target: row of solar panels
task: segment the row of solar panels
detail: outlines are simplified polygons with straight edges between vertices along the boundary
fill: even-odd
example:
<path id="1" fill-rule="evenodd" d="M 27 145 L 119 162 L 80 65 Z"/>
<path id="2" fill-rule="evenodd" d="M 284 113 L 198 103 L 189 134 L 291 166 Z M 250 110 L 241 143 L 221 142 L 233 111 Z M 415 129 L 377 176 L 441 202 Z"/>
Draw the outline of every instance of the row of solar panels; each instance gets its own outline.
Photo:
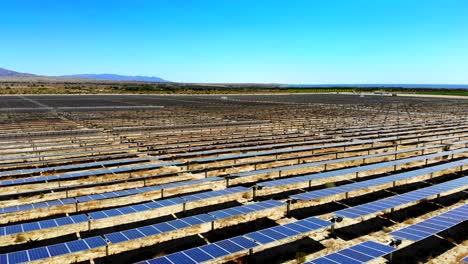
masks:
<path id="1" fill-rule="evenodd" d="M 339 251 L 304 263 L 305 264 L 357 264 L 366 263 L 389 254 L 396 250 L 396 248 L 386 245 L 372 241 L 368 241 L 361 243 Z"/>
<path id="2" fill-rule="evenodd" d="M 340 210 L 334 213 L 338 216 L 355 219 L 401 206 L 411 203 L 417 202 L 423 199 L 459 188 L 465 188 L 468 184 L 468 175 L 460 178 L 442 183 L 423 188 L 413 191 L 372 202 Z"/>
<path id="3" fill-rule="evenodd" d="M 13 151 L 6 152 L 6 151 L 2 152 L 2 154 L 7 155 L 17 155 L 33 153 L 50 152 L 55 152 L 64 150 L 77 149 L 94 149 L 107 148 L 110 146 L 114 146 L 109 142 L 102 142 L 101 140 L 101 142 L 93 144 L 87 145 L 79 145 L 79 143 L 78 143 L 74 145 L 58 145 L 55 147 L 47 148 L 38 148 L 31 150 L 23 150 L 21 149 Z"/>
<path id="4" fill-rule="evenodd" d="M 329 160 L 313 162 L 299 164 L 266 169 L 257 170 L 230 174 L 230 177 L 244 177 L 249 176 L 266 174 L 276 172 L 306 168 L 346 162 L 357 160 L 368 159 L 384 156 L 394 155 L 396 154 L 410 152 L 419 150 L 433 148 L 431 147 L 420 147 L 422 148 L 408 149 L 402 150 L 394 152 L 387 152 L 381 153 L 362 156 L 356 156 L 338 159 Z M 418 156 L 410 158 L 404 159 L 408 161 L 406 162 L 410 162 L 442 156 L 439 154 L 449 155 L 466 152 L 468 148 L 459 149 L 437 153 Z"/>
<path id="5" fill-rule="evenodd" d="M 48 142 L 33 142 L 21 143 L 9 142 L 9 144 L 0 144 L 0 151 L 1 151 L 7 154 L 15 154 L 33 152 L 54 150 L 53 146 L 54 147 L 58 146 L 65 147 L 71 147 L 71 148 L 79 146 L 79 145 L 92 147 L 95 143 L 96 146 L 100 146 L 104 143 L 112 144 L 113 142 L 109 140 L 109 139 L 105 137 L 101 137 L 100 139 L 95 139 L 91 138 L 84 140 L 80 139 L 73 141 L 73 139 L 68 139 L 64 141 Z M 7 150 L 16 150 L 12 151 L 7 152 Z"/>
<path id="6" fill-rule="evenodd" d="M 115 148 L 117 149 L 113 149 L 98 151 L 100 150 L 84 151 L 66 152 L 56 153 L 44 154 L 40 155 L 34 154 L 35 155 L 14 156 L 6 156 L 0 157 L 0 161 L 16 160 L 20 160 L 36 158 L 42 158 L 40 159 L 47 158 L 61 156 L 69 156 L 86 155 L 100 153 L 111 153 L 128 151 L 130 149 L 123 149 Z"/>
<path id="7" fill-rule="evenodd" d="M 111 192 L 76 197 L 76 200 L 72 198 L 61 199 L 53 201 L 43 202 L 0 208 L 0 213 L 8 213 L 46 207 L 79 202 L 85 202 L 93 200 L 98 200 L 114 198 L 165 189 L 191 185 L 207 181 L 212 181 L 223 180 L 222 178 L 216 177 L 210 177 L 205 179 L 199 180 L 185 181 L 173 183 L 154 186 L 150 186 Z M 270 181 L 257 184 L 257 186 L 268 187 L 275 187 L 283 185 L 331 177 L 370 170 L 403 164 L 410 162 L 449 155 L 463 152 L 468 150 L 468 149 L 457 149 L 457 150 L 425 155 L 409 158 L 379 163 L 357 167 L 326 172 L 309 175 L 277 180 Z M 402 153 L 404 151 L 412 151 L 416 149 L 400 150 L 398 153 Z M 361 159 L 369 156 L 360 156 L 352 158 L 356 159 Z M 384 153 L 390 156 L 393 152 L 388 153 Z M 332 160 L 328 162 L 334 162 Z"/>
<path id="8" fill-rule="evenodd" d="M 466 204 L 461 206 L 418 223 L 409 226 L 399 230 L 390 233 L 393 237 L 400 239 L 404 239 L 414 241 L 419 241 L 424 239 L 428 237 L 446 230 L 452 227 L 468 220 L 468 204 Z"/>
<path id="9" fill-rule="evenodd" d="M 37 145 L 56 145 L 62 143 L 70 143 L 72 140 L 76 142 L 97 142 L 100 140 L 105 140 L 108 136 L 101 134 L 96 134 L 94 135 L 73 135 L 67 136 L 60 138 L 47 139 L 47 138 L 34 139 L 28 138 L 30 139 L 16 139 L 0 140 L 0 146 L 8 146 L 13 145 L 21 147 L 25 147 Z"/>
<path id="10" fill-rule="evenodd" d="M 291 199 L 296 200 L 309 200 L 320 199 L 326 197 L 358 190 L 377 186 L 408 179 L 441 171 L 455 168 L 466 165 L 468 164 L 468 158 L 462 160 L 446 163 L 443 164 L 425 168 L 396 174 L 379 178 L 344 185 L 308 192 L 290 196 Z"/>
<path id="11" fill-rule="evenodd" d="M 299 132 L 285 132 L 280 129 L 280 133 L 272 131 L 265 133 L 258 133 L 258 131 L 253 132 L 245 131 L 242 133 L 236 133 L 220 136 L 212 136 L 206 139 L 205 135 L 192 136 L 167 143 L 156 141 L 158 142 L 151 142 L 160 138 L 155 139 L 151 138 L 135 139 L 140 142 L 139 146 L 153 147 L 153 149 L 162 150 L 173 150 L 181 148 L 189 148 L 195 150 L 202 148 L 217 147 L 215 148 L 224 147 L 229 148 L 244 144 L 254 143 L 259 144 L 275 143 L 277 141 L 284 141 L 291 140 L 295 141 L 302 140 L 306 138 L 315 138 L 315 135 L 310 135 Z"/>
<path id="12" fill-rule="evenodd" d="M 98 241 L 104 241 L 104 243 L 95 243 L 96 247 L 106 246 L 109 244 L 115 244 L 138 239 L 144 239 L 147 237 L 162 235 L 172 231 L 180 230 L 207 223 L 211 223 L 215 221 L 244 215 L 283 206 L 286 204 L 284 203 L 272 200 L 260 202 L 224 209 L 204 214 L 197 215 L 146 226 L 123 231 L 105 234 L 103 240 L 100 236 L 91 238 Z M 50 257 L 88 250 L 94 247 L 86 247 L 82 242 L 80 246 L 74 247 L 74 250 L 70 250 L 70 243 L 79 243 L 75 241 L 43 247 L 9 253 L 0 255 L 0 263 L 5 263 L 12 264 L 41 259 L 45 259 Z"/>
<path id="13" fill-rule="evenodd" d="M 60 171 L 76 169 L 84 169 L 96 167 L 109 166 L 115 166 L 122 165 L 139 162 L 150 161 L 152 158 L 127 158 L 129 159 L 113 160 L 94 162 L 75 164 L 65 165 L 50 167 L 39 168 L 2 171 L 0 173 L 0 177 L 9 176 L 28 174 L 33 174 L 45 172 L 50 171 Z"/>
<path id="14" fill-rule="evenodd" d="M 36 203 L 0 208 L 0 214 L 23 211 L 54 206 L 68 204 L 73 204 L 79 202 L 85 202 L 94 200 L 98 200 L 114 198 L 143 193 L 167 189 L 193 185 L 202 183 L 206 183 L 223 180 L 223 178 L 215 177 L 211 177 L 207 178 L 188 181 L 182 181 L 159 185 L 143 187 L 125 190 L 103 193 L 91 195 L 81 196 L 74 198 L 68 198 Z"/>
<path id="15" fill-rule="evenodd" d="M 26 178 L 10 180 L 1 181 L 0 186 L 9 186 L 23 184 L 37 183 L 42 182 L 55 181 L 63 179 L 70 179 L 102 175 L 106 174 L 123 173 L 160 168 L 166 166 L 172 166 L 183 165 L 183 162 L 174 161 L 172 162 L 166 162 L 155 164 L 149 164 L 126 167 L 106 169 L 95 170 L 91 171 L 77 172 L 64 173 L 59 175 L 43 176 Z"/>
<path id="16" fill-rule="evenodd" d="M 126 153 L 118 152 L 117 153 L 111 152 L 113 153 L 105 154 L 93 153 L 89 156 L 67 157 L 61 157 L 56 159 L 40 161 L 40 160 L 31 161 L 23 162 L 25 161 L 20 161 L 5 163 L 0 163 L 0 167 L 5 168 L 11 168 L 17 166 L 25 167 L 42 166 L 58 166 L 58 164 L 68 164 L 76 162 L 92 162 L 100 160 L 107 160 L 123 158 L 130 158 L 135 157 L 139 154 L 135 152 L 130 152 Z M 152 156 L 152 158 L 158 158 L 153 156 Z"/>
<path id="17" fill-rule="evenodd" d="M 102 133 L 102 130 L 98 129 L 91 129 L 85 128 L 87 129 L 66 130 L 52 131 L 48 131 L 26 132 L 11 133 L 5 134 L 0 134 L 0 139 L 3 138 L 7 139 L 12 138 L 24 137 L 28 138 L 40 136 L 40 137 L 45 136 L 61 136 L 70 135 L 83 134 Z"/>
<path id="18" fill-rule="evenodd" d="M 223 190 L 211 191 L 183 196 L 161 200 L 153 201 L 140 204 L 120 207 L 99 211 L 95 211 L 90 213 L 51 219 L 35 222 L 0 227 L 0 236 L 4 236 L 19 233 L 49 228 L 53 227 L 57 227 L 80 222 L 86 222 L 92 220 L 98 220 L 127 214 L 165 208 L 166 207 L 176 205 L 182 205 L 185 203 L 203 200 L 218 197 L 226 196 L 231 194 L 247 192 L 250 189 L 243 187 L 238 187 L 228 188 Z"/>
<path id="19" fill-rule="evenodd" d="M 56 218 L 34 222 L 6 226 L 0 228 L 0 236 L 5 236 L 34 231 L 60 227 L 66 228 L 67 225 L 88 222 L 94 220 L 99 220 L 127 214 L 138 213 L 158 209 L 175 205 L 181 205 L 191 198 L 193 202 L 195 198 L 189 196 L 187 197 L 175 198 L 135 205 L 106 210 L 71 216 Z M 285 203 L 280 202 L 272 200 L 245 205 L 216 211 L 197 216 L 212 222 L 230 217 L 238 216 L 244 214 L 286 205 Z M 235 193 L 242 192 L 242 190 L 237 189 L 223 191 L 215 191 L 208 194 L 203 199 L 218 197 Z M 173 224 L 172 226 L 184 225 L 177 222 L 186 218 L 181 219 L 168 222 Z M 126 231 L 109 235 L 113 237 L 119 236 L 123 238 L 122 233 L 126 235 Z M 129 218 L 125 223 L 129 223 L 136 220 Z M 109 238 L 109 241 L 115 243 L 118 241 Z M 68 230 L 63 229 L 64 233 Z M 136 231 L 127 231 L 131 233 Z M 74 232 L 73 230 L 69 232 Z"/>
<path id="20" fill-rule="evenodd" d="M 143 264 L 166 263 L 170 264 L 175 263 L 200 263 L 228 257 L 231 255 L 243 253 L 246 255 L 258 248 L 267 247 L 295 237 L 305 236 L 315 231 L 321 230 L 331 225 L 331 223 L 314 217 L 310 217 L 305 219 L 286 224 L 264 229 L 246 234 L 223 240 L 213 243 L 190 249 L 178 252 L 162 257 L 147 261 L 139 262 L 139 264 Z"/>

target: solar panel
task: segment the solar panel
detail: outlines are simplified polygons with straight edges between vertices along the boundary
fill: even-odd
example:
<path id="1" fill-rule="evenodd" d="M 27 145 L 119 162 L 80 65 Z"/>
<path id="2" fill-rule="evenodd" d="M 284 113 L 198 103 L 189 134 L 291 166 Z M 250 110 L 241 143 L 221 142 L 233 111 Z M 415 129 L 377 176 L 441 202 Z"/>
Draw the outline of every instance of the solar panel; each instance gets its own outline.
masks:
<path id="1" fill-rule="evenodd" d="M 426 238 L 448 229 L 467 220 L 468 220 L 468 205 L 463 205 L 449 211 L 433 217 L 423 221 L 409 226 L 391 233 L 390 234 L 397 238 L 401 239 L 405 239 L 414 241 L 418 241 Z"/>
<path id="2" fill-rule="evenodd" d="M 55 181 L 61 179 L 66 179 L 79 178 L 93 176 L 97 176 L 107 174 L 127 172 L 131 172 L 141 170 L 150 169 L 154 169 L 166 166 L 173 166 L 186 164 L 182 162 L 174 161 L 172 162 L 167 162 L 155 164 L 151 164 L 136 166 L 96 170 L 84 172 L 72 172 L 60 174 L 61 175 L 42 176 L 26 178 L 12 180 L 0 181 L 0 186 L 6 186 L 23 184 L 50 181 Z"/>
<path id="3" fill-rule="evenodd" d="M 38 173 L 50 171 L 59 171 L 76 169 L 80 169 L 97 167 L 113 165 L 120 165 L 138 162 L 148 161 L 152 160 L 149 158 L 128 158 L 130 159 L 114 160 L 104 161 L 84 163 L 78 164 L 65 165 L 49 167 L 29 169 L 25 169 L 5 171 L 0 172 L 0 177 L 5 176 L 17 175 Z"/>
<path id="4" fill-rule="evenodd" d="M 287 205 L 285 203 L 273 200 L 267 200 L 269 201 L 264 201 L 246 205 L 243 205 L 231 208 L 225 209 L 220 210 L 208 213 L 210 215 L 211 215 L 217 219 L 229 218 L 232 217 L 241 215 L 252 212 L 257 211 L 278 207 Z"/>
<path id="5" fill-rule="evenodd" d="M 143 227 L 107 234 L 105 236 L 108 240 L 114 244 L 143 237 L 171 231 L 177 229 L 182 229 L 191 226 L 199 225 L 205 223 L 212 222 L 216 220 L 243 215 L 247 213 L 268 209 L 280 206 L 284 206 L 286 204 L 278 201 L 270 200 L 252 204 L 239 206 L 231 208 L 216 211 L 206 214 L 202 214 L 183 218 Z M 258 208 L 252 208 L 253 204 Z"/>
<path id="6" fill-rule="evenodd" d="M 239 186 L 215 191 L 210 191 L 202 193 L 149 202 L 141 204 L 126 206 L 99 211 L 92 212 L 88 214 L 90 218 L 84 214 L 80 214 L 68 217 L 64 217 L 35 222 L 0 227 L 0 236 L 2 236 L 50 228 L 88 221 L 91 219 L 96 220 L 144 211 L 190 202 L 227 195 L 235 193 L 240 193 L 250 190 L 247 188 Z M 267 201 L 256 204 L 241 206 L 237 207 L 236 211 L 231 211 L 225 217 L 231 217 L 256 210 L 272 208 L 276 206 L 284 205 L 283 203 L 275 201 Z M 205 215 L 201 215 L 197 218 L 189 218 L 185 220 L 192 224 L 201 223 L 205 221 L 212 221 L 212 216 Z M 256 206 L 259 208 L 256 209 L 252 206 Z"/>
<path id="7" fill-rule="evenodd" d="M 141 262 L 138 264 L 169 263 L 200 263 L 204 261 L 216 259 L 243 252 L 247 253 L 251 249 L 292 237 L 300 234 L 304 235 L 313 231 L 327 227 L 331 225 L 331 223 L 314 217 L 310 217 L 296 222 L 270 228 L 263 229 L 255 232 L 223 240 L 210 244 L 178 252 L 165 256 Z"/>
<path id="8" fill-rule="evenodd" d="M 329 264 L 354 264 L 365 263 L 378 258 L 386 255 L 396 250 L 395 248 L 379 243 L 372 241 L 367 241 L 336 252 L 313 260 L 306 262 L 306 264 Z"/>
<path id="9" fill-rule="evenodd" d="M 460 178 L 439 184 L 420 189 L 410 192 L 380 200 L 368 203 L 345 209 L 337 211 L 336 215 L 340 216 L 354 219 L 393 208 L 399 206 L 418 201 L 422 199 L 458 188 L 459 188 L 468 184 L 468 176 Z"/>
<path id="10" fill-rule="evenodd" d="M 225 179 L 218 177 L 208 177 L 210 178 L 187 181 L 178 182 L 176 183 L 142 187 L 138 188 L 110 192 L 106 193 L 102 193 L 91 195 L 81 196 L 74 198 L 70 198 L 30 204 L 0 208 L 0 214 L 21 211 L 29 210 L 51 206 L 66 204 L 73 204 L 77 201 L 82 203 L 94 200 L 99 200 L 120 197 L 141 193 L 160 190 L 165 189 L 174 188 L 208 182 L 221 181 Z M 227 188 L 226 190 L 214 191 L 213 194 L 207 194 L 213 197 L 221 195 L 238 192 L 247 191 L 248 189 L 244 187 L 237 187 L 233 188 Z M 196 198 L 198 194 L 197 195 L 187 196 L 187 201 L 201 199 L 200 197 Z"/>
<path id="11" fill-rule="evenodd" d="M 30 223 L 19 224 L 6 226 L 4 227 L 0 227 L 0 236 L 9 235 L 25 232 L 33 231 L 48 228 L 83 222 L 87 222 L 88 218 L 83 214 L 77 215 L 68 217 L 64 217 L 36 222 Z"/>
<path id="12" fill-rule="evenodd" d="M 207 261 L 214 258 L 214 256 L 212 256 L 206 252 L 198 248 L 192 248 L 194 249 L 190 249 L 184 252 L 185 254 L 196 262 L 198 263 L 202 262 Z"/>
<path id="13" fill-rule="evenodd" d="M 451 162 L 439 165 L 407 172 L 395 174 L 388 176 L 383 177 L 350 184 L 313 191 L 290 196 L 293 200 L 309 200 L 318 199 L 334 195 L 371 187 L 385 184 L 397 181 L 403 180 L 444 170 L 461 166 L 468 164 L 468 159 L 464 159 L 459 161 Z"/>
<path id="14" fill-rule="evenodd" d="M 97 236 L 79 240 L 56 244 L 48 246 L 36 248 L 20 251 L 3 254 L 0 255 L 0 263 L 17 264 L 30 261 L 45 259 L 51 257 L 84 251 L 89 249 L 93 249 L 107 246 L 107 244 L 102 237 Z"/>

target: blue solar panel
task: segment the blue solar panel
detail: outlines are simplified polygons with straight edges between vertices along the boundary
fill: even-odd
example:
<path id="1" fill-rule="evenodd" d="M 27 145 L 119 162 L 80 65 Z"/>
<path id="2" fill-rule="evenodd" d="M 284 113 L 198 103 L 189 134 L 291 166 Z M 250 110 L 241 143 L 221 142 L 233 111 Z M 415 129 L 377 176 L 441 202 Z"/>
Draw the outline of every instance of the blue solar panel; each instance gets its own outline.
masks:
<path id="1" fill-rule="evenodd" d="M 366 144 L 385 141 L 389 141 L 397 139 L 396 137 L 391 137 L 387 138 L 381 138 L 369 140 L 362 140 L 354 142 L 346 141 L 347 142 L 334 143 L 316 146 L 306 147 L 301 147 L 288 149 L 284 149 L 260 151 L 250 153 L 229 155 L 225 155 L 217 157 L 212 157 L 197 159 L 193 161 L 197 162 L 210 162 L 231 159 L 237 159 L 241 158 L 259 156 L 279 154 L 314 150 L 319 149 L 337 147 L 341 147 L 357 145 Z M 299 146 L 303 145 L 312 144 L 327 143 L 335 141 L 343 141 L 340 139 L 324 139 L 320 140 L 307 141 L 282 143 L 277 144 L 256 146 L 251 147 L 233 148 L 229 149 L 215 150 L 196 152 L 191 152 L 184 154 L 180 154 L 176 157 L 182 157 L 202 155 L 207 155 L 223 153 L 235 151 L 252 151 L 264 149 L 275 148 Z"/>
<path id="2" fill-rule="evenodd" d="M 468 256 L 465 256 L 462 260 L 461 258 L 461 262 L 466 263 L 468 263 Z"/>
<path id="3" fill-rule="evenodd" d="M 21 251 L 17 252 L 9 253 L 7 254 L 8 258 L 8 263 L 17 263 L 28 262 L 29 260 L 28 253 L 25 251 Z"/>
<path id="4" fill-rule="evenodd" d="M 318 199 L 333 195 L 340 194 L 352 191 L 385 184 L 397 181 L 403 180 L 444 170 L 457 167 L 468 164 L 468 159 L 467 159 L 439 165 L 407 172 L 402 173 L 394 174 L 393 175 L 375 179 L 335 187 L 319 190 L 304 193 L 290 196 L 293 200 L 309 200 Z M 363 167 L 358 167 L 358 169 L 364 168 L 366 166 L 361 166 Z"/>
<path id="5" fill-rule="evenodd" d="M 355 264 L 365 263 L 378 258 L 386 255 L 396 250 L 395 248 L 382 244 L 372 241 L 367 241 L 328 255 L 306 262 L 306 264 L 316 264 L 329 263 L 350 264 L 357 263 Z"/>
<path id="6" fill-rule="evenodd" d="M 53 219 L 45 220 L 37 222 L 21 224 L 12 225 L 3 227 L 0 228 L 0 236 L 6 235 L 10 235 L 19 233 L 32 231 L 60 226 L 88 221 L 88 218 L 83 214 L 68 217 L 64 217 Z"/>
<path id="7" fill-rule="evenodd" d="M 184 253 L 189 257 L 198 263 L 199 263 L 215 258 L 204 251 L 198 248 L 194 248 L 192 249 L 186 250 Z"/>
<path id="8" fill-rule="evenodd" d="M 21 251 L 8 253 L 6 254 L 0 255 L 0 260 L 4 259 L 8 259 L 8 264 L 15 264 L 30 261 L 44 259 L 55 256 L 63 255 L 87 250 L 89 249 L 107 246 L 107 243 L 100 237 L 91 237 L 81 240 L 79 240 L 63 243 Z M 0 262 L 1 263 L 7 263 L 5 262 Z"/>
<path id="9" fill-rule="evenodd" d="M 463 205 L 447 212 L 433 217 L 418 223 L 414 224 L 402 229 L 395 231 L 390 234 L 395 237 L 401 239 L 405 239 L 414 241 L 418 241 L 426 238 L 448 229 L 467 220 L 468 220 L 468 205 Z"/>
<path id="10" fill-rule="evenodd" d="M 114 233 L 106 234 L 105 237 L 113 244 L 122 242 L 147 236 L 154 235 L 164 232 L 168 232 L 176 229 L 180 229 L 192 226 L 215 221 L 216 219 L 238 216 L 245 214 L 242 210 L 235 210 L 238 208 L 247 208 L 257 204 L 258 208 L 256 210 L 263 210 L 280 206 L 285 206 L 285 204 L 278 201 L 270 200 L 248 205 L 244 205 L 217 211 L 207 214 L 202 214 L 174 220 L 149 226 L 142 227 Z M 221 214 L 221 212 L 229 212 L 227 213 Z M 291 233 L 295 231 L 287 230 Z M 254 210 L 249 210 L 249 212 L 254 211 Z"/>
<path id="11" fill-rule="evenodd" d="M 174 263 L 185 263 L 183 262 L 174 262 L 177 261 L 184 261 L 187 257 L 196 263 L 223 257 L 243 252 L 248 253 L 248 250 L 270 243 L 302 234 L 306 234 L 312 231 L 327 227 L 331 225 L 331 223 L 314 217 L 310 217 L 296 222 L 270 228 L 263 229 L 258 231 L 224 240 L 168 255 L 166 256 L 142 262 L 140 262 L 141 264 L 158 263 L 165 263 L 170 260 Z"/>
<path id="12" fill-rule="evenodd" d="M 98 176 L 100 175 L 135 171 L 149 169 L 155 169 L 166 166 L 170 166 L 183 165 L 183 162 L 174 161 L 172 162 L 166 162 L 157 164 L 153 164 L 138 166 L 123 167 L 119 168 L 105 169 L 96 170 L 85 172 L 73 172 L 65 173 L 58 175 L 46 176 L 42 176 L 26 178 L 11 180 L 0 181 L 0 186 L 6 186 L 22 184 L 39 182 L 54 181 L 61 179 L 66 179 L 79 178 L 91 176 Z"/>
<path id="13" fill-rule="evenodd" d="M 462 187 L 468 184 L 468 176 L 466 176 L 461 178 L 424 188 L 420 189 L 407 193 L 368 203 L 345 209 L 337 211 L 336 215 L 350 218 L 354 219 L 393 208 L 399 206 L 418 201 L 425 198 L 438 194 Z"/>
<path id="14" fill-rule="evenodd" d="M 263 174 L 280 171 L 303 168 L 328 164 L 347 161 L 363 159 L 364 158 L 370 158 L 374 157 L 391 155 L 395 153 L 399 153 L 411 151 L 412 150 L 399 150 L 401 151 L 383 153 L 368 155 L 367 156 L 349 157 L 340 159 L 321 161 L 285 166 L 276 168 L 259 170 L 244 172 L 237 173 L 235 174 L 231 174 L 231 176 L 236 177 L 242 177 L 256 175 Z M 420 156 L 412 158 L 408 158 L 408 162 L 412 161 L 419 160 L 423 157 L 427 156 L 427 158 L 435 157 L 440 156 L 439 152 L 434 154 L 431 154 L 423 156 Z M 467 151 L 467 149 L 458 149 L 451 151 L 447 151 L 445 155 L 453 153 L 458 153 Z"/>
<path id="15" fill-rule="evenodd" d="M 57 244 L 49 246 L 47 248 L 49 252 L 52 257 L 55 256 L 67 254 L 71 253 L 70 252 L 70 251 L 65 244 L 65 243 L 61 244 Z"/>
<path id="16" fill-rule="evenodd" d="M 105 235 L 106 239 L 112 243 L 114 244 L 130 240 L 121 232 L 117 232 L 115 233 L 110 233 Z"/>
<path id="17" fill-rule="evenodd" d="M 218 219 L 222 219 L 232 217 L 243 215 L 247 213 L 257 211 L 274 208 L 277 207 L 286 205 L 285 203 L 273 200 L 267 200 L 269 201 L 264 201 L 246 205 L 243 205 L 231 208 L 219 210 L 218 211 L 210 212 L 209 214 Z"/>
<path id="18" fill-rule="evenodd" d="M 75 241 L 67 242 L 67 245 L 71 252 L 76 252 L 85 250 L 89 249 L 88 245 L 82 240 L 77 240 Z"/>
<path id="19" fill-rule="evenodd" d="M 191 264 L 196 264 L 197 262 L 192 259 L 188 256 L 182 252 L 176 252 L 178 253 L 171 254 L 165 257 L 172 263 L 176 263 Z"/>
<path id="20" fill-rule="evenodd" d="M 461 151 L 462 149 L 452 151 L 442 152 L 431 154 L 408 158 L 385 162 L 381 162 L 373 164 L 330 171 L 321 172 L 308 175 L 295 177 L 284 179 L 280 179 L 263 182 L 257 184 L 257 186 L 266 187 L 275 187 L 316 180 L 349 174 L 362 172 L 363 171 L 374 170 L 378 169 L 407 163 L 425 159 L 444 156 L 462 152 L 468 151 L 468 149 L 464 149 L 464 151 Z M 262 171 L 252 171 L 251 173 L 255 173 L 262 174 Z M 312 163 L 307 163 L 311 166 L 315 166 L 318 164 Z M 361 159 L 365 156 L 360 156 L 355 159 Z M 387 155 L 391 155 L 389 153 L 385 153 Z M 279 167 L 279 169 L 283 168 L 287 167 Z"/>
<path id="21" fill-rule="evenodd" d="M 39 173 L 49 171 L 59 171 L 77 169 L 89 168 L 105 166 L 114 165 L 120 165 L 138 162 L 149 161 L 152 159 L 146 158 L 128 158 L 130 159 L 116 160 L 103 161 L 97 162 L 93 162 L 78 164 L 65 165 L 49 167 L 30 169 L 26 169 L 6 171 L 0 172 L 0 176 L 8 176 L 15 175 L 28 174 Z"/>
<path id="22" fill-rule="evenodd" d="M 46 247 L 44 247 L 40 248 L 30 249 L 28 252 L 29 257 L 31 261 L 41 259 L 49 258 L 50 256 L 50 255 Z M 1 260 L 0 263 L 2 263 Z"/>
<path id="23" fill-rule="evenodd" d="M 227 251 L 215 244 L 209 244 L 199 247 L 202 250 L 215 258 L 218 258 L 224 256 L 229 255 L 229 252 Z"/>
<path id="24" fill-rule="evenodd" d="M 228 240 L 217 241 L 219 242 L 213 243 L 215 244 L 226 251 L 232 254 L 241 251 L 245 249 L 241 246 L 227 239 Z"/>
<path id="25" fill-rule="evenodd" d="M 199 200 L 227 195 L 235 193 L 241 193 L 249 190 L 248 188 L 242 187 L 234 187 L 222 190 L 214 191 L 210 191 L 198 194 L 200 197 L 194 197 L 194 195 L 190 195 L 162 200 L 140 204 L 120 207 L 101 211 L 97 211 L 89 213 L 90 218 L 96 220 L 117 216 L 150 210 L 173 205 L 182 204 L 185 202 L 191 202 Z M 23 232 L 55 227 L 70 224 L 89 221 L 88 217 L 84 214 L 74 215 L 74 216 L 51 219 L 42 221 L 4 227 L 0 227 L 0 236 Z M 200 223 L 207 220 L 205 218 L 209 216 L 199 215 L 200 219 L 194 218 L 189 218 L 186 220 L 192 223 Z M 249 207 L 253 205 L 248 205 L 246 206 L 238 207 L 239 212 L 236 211 L 237 214 L 256 210 Z M 273 201 L 271 202 L 261 202 L 262 208 L 269 208 L 280 202 Z M 64 201 L 58 200 L 53 202 L 56 204 L 62 204 Z M 74 199 L 68 199 L 72 201 Z M 8 232 L 4 231 L 8 229 Z"/>

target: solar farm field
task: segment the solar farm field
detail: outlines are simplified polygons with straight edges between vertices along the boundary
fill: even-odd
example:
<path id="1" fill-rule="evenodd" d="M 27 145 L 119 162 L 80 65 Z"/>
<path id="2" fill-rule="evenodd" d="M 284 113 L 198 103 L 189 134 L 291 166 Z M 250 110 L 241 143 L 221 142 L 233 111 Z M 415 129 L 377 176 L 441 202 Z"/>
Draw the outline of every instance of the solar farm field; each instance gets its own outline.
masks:
<path id="1" fill-rule="evenodd" d="M 467 263 L 468 249 L 468 100 L 460 99 L 320 94 L 293 94 L 289 95 L 70 95 L 4 96 L 0 98 L 0 264 L 33 263 L 175 263 L 312 263 L 316 264 L 357 263 Z"/>

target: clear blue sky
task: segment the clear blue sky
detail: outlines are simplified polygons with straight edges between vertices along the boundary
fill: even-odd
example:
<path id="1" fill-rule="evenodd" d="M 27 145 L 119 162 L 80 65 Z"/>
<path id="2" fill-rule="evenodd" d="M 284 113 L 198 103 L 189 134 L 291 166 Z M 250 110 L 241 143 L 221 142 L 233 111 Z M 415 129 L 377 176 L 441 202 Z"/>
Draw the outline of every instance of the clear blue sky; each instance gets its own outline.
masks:
<path id="1" fill-rule="evenodd" d="M 62 0 L 14 0 L 0 2 L 0 66 L 19 71 L 51 75 L 86 73 L 109 73 L 158 76 L 173 81 L 196 82 L 267 82 L 315 84 L 324 83 L 435 83 L 468 84 L 468 0 L 286 0 L 184 0 L 136 0 L 130 1 L 78 0 L 74 1 Z"/>

